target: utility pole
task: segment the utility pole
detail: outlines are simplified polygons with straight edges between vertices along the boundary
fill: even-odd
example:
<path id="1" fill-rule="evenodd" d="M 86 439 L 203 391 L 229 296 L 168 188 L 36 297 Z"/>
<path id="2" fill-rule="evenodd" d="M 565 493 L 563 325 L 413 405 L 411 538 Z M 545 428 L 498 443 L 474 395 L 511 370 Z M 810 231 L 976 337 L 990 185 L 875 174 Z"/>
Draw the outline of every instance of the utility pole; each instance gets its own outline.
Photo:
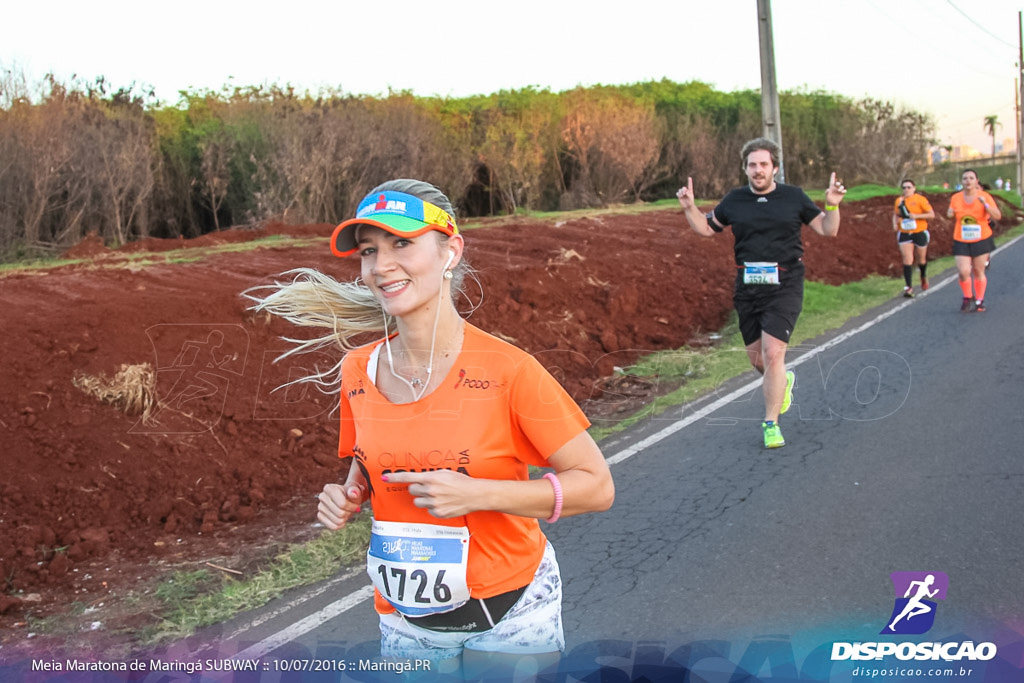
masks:
<path id="1" fill-rule="evenodd" d="M 1022 143 L 1021 141 L 1022 129 L 1020 91 L 1018 88 L 1019 79 L 1015 77 L 1015 101 L 1016 123 L 1016 178 L 1018 195 L 1022 198 L 1022 204 L 1024 204 L 1024 192 L 1021 187 Z"/>
<path id="2" fill-rule="evenodd" d="M 770 0 L 757 0 L 760 52 L 763 131 L 763 135 L 782 147 L 781 121 L 775 69 Z M 777 182 L 785 182 L 783 155 L 780 150 Z"/>

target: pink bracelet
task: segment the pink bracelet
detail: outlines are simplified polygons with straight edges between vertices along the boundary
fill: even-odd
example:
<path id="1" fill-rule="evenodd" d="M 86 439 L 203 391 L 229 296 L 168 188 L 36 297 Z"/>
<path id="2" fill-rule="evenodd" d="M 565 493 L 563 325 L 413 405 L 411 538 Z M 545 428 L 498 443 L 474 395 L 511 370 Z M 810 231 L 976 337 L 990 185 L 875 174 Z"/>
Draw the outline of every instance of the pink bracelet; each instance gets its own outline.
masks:
<path id="1" fill-rule="evenodd" d="M 561 515 L 563 504 L 563 493 L 560 482 L 554 473 L 546 473 L 543 478 L 548 479 L 552 484 L 554 491 L 554 509 L 552 515 L 544 521 L 548 523 L 553 523 L 557 521 Z"/>

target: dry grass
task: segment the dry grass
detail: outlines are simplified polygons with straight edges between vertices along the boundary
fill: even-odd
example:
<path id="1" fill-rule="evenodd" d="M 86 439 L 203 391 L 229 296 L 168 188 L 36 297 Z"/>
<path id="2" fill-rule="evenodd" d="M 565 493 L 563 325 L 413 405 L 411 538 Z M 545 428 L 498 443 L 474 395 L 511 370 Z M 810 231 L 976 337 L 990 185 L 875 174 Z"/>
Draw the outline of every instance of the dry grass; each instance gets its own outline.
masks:
<path id="1" fill-rule="evenodd" d="M 156 403 L 156 376 L 152 367 L 147 363 L 134 365 L 124 364 L 111 379 L 103 375 L 95 376 L 79 375 L 73 378 L 72 383 L 81 390 L 103 402 L 111 404 L 121 409 L 129 416 L 141 415 L 144 424 L 150 424 Z"/>

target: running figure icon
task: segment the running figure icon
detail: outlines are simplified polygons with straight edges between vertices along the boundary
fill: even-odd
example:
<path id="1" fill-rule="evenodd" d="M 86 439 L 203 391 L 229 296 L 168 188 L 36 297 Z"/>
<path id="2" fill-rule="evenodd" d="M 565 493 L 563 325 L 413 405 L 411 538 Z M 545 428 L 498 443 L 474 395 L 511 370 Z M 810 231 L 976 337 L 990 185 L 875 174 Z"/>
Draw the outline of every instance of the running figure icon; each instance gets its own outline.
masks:
<path id="1" fill-rule="evenodd" d="M 895 632 L 895 625 L 904 618 L 909 621 L 912 617 L 927 613 L 932 611 L 932 607 L 922 601 L 924 597 L 933 598 L 939 591 L 938 587 L 930 592 L 929 588 L 936 582 L 934 574 L 930 574 L 922 581 L 912 581 L 903 597 L 909 599 L 904 608 L 896 618 L 889 624 L 888 629 Z M 916 590 L 915 594 L 911 598 L 911 593 Z"/>
<path id="2" fill-rule="evenodd" d="M 248 355 L 249 339 L 246 330 L 238 324 L 188 324 L 166 323 L 149 327 L 145 332 L 153 345 L 157 375 L 156 390 L 158 405 L 150 424 L 132 427 L 135 432 L 191 434 L 205 432 L 221 421 L 231 386 L 243 377 Z"/>

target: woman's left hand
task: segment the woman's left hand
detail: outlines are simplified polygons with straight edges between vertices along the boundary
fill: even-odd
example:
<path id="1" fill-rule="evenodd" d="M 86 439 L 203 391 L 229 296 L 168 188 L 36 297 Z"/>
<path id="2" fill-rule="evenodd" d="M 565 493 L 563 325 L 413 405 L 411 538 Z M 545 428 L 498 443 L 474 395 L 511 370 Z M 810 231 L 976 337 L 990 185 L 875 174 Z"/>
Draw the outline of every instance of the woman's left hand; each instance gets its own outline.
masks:
<path id="1" fill-rule="evenodd" d="M 480 509 L 472 504 L 474 487 L 478 481 L 464 474 L 449 470 L 439 470 L 425 473 L 404 472 L 390 473 L 382 477 L 387 484 L 409 484 L 408 492 L 413 496 L 413 504 L 417 507 L 424 508 L 434 516 L 443 519 L 461 516 Z"/>

